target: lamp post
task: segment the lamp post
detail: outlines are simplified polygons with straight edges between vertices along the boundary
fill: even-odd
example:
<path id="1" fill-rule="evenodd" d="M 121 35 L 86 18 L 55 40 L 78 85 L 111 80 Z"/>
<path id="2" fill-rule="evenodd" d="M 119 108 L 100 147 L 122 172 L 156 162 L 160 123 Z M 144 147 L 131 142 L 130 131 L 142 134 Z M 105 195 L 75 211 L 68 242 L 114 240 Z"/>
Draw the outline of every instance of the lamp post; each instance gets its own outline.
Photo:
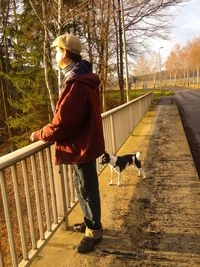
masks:
<path id="1" fill-rule="evenodd" d="M 159 50 L 159 80 L 160 90 L 160 94 L 161 92 L 161 55 L 160 50 L 164 47 L 160 47 Z"/>

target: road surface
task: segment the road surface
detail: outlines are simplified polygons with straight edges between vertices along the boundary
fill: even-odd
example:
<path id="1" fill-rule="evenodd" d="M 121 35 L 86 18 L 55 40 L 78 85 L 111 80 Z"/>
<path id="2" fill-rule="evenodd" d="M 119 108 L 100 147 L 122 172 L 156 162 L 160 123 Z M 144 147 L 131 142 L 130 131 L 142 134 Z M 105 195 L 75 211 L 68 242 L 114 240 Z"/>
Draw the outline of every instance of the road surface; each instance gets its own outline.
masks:
<path id="1" fill-rule="evenodd" d="M 181 118 L 186 134 L 191 151 L 199 177 L 200 177 L 200 123 L 200 90 L 198 89 L 176 89 L 174 90 L 175 94 L 175 98 L 179 111 Z"/>

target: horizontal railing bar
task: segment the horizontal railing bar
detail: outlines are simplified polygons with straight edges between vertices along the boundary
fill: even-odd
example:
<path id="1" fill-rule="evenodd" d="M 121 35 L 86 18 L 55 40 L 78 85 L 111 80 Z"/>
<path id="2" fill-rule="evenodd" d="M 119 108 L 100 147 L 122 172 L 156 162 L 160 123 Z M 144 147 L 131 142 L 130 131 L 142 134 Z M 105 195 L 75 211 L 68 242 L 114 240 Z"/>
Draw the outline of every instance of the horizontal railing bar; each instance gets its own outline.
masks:
<path id="1" fill-rule="evenodd" d="M 44 148 L 48 147 L 51 144 L 41 141 L 39 141 L 22 148 L 10 153 L 0 157 L 0 170 L 2 170 L 30 156 L 43 149 Z"/>
<path id="2" fill-rule="evenodd" d="M 146 97 L 150 94 L 152 94 L 152 92 L 150 92 L 146 94 L 135 99 L 134 99 L 131 101 L 127 103 L 121 105 L 108 111 L 101 114 L 101 117 L 104 118 L 116 112 L 121 110 L 122 109 L 123 109 L 128 106 L 135 102 L 139 101 L 140 100 L 145 97 Z"/>

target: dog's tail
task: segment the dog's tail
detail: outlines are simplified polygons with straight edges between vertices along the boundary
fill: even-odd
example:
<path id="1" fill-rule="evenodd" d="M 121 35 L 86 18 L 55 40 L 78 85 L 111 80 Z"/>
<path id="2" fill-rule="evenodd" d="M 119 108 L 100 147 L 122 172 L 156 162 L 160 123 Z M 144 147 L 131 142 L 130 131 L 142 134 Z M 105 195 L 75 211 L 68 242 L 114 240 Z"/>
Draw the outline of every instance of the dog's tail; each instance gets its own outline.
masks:
<path id="1" fill-rule="evenodd" d="M 138 161 L 140 158 L 141 152 L 136 152 L 136 157 Z"/>

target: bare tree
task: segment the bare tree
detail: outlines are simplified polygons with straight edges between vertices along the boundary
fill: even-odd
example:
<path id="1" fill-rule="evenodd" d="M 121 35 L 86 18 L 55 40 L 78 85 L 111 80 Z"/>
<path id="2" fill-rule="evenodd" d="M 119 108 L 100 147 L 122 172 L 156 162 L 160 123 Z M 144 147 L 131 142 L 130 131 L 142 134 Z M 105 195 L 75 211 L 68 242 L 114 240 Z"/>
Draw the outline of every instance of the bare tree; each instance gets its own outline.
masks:
<path id="1" fill-rule="evenodd" d="M 193 74 L 193 84 L 195 83 L 194 79 L 196 78 L 194 77 L 196 76 L 197 83 L 199 86 L 199 77 L 200 59 L 200 38 L 195 38 L 195 39 L 188 43 L 186 47 L 187 50 L 190 56 L 189 58 L 190 60 L 190 67 L 193 71 L 193 73 L 197 72 L 196 73 L 196 75 L 195 75 Z"/>
<path id="2" fill-rule="evenodd" d="M 85 13 L 81 15 L 80 21 L 83 26 L 83 41 L 85 40 L 87 44 L 85 52 L 89 57 L 90 62 L 93 63 L 94 69 L 99 76 L 101 81 L 100 87 L 102 107 L 102 111 L 106 109 L 106 102 L 105 93 L 106 89 L 109 63 L 109 60 L 111 56 L 111 51 L 113 51 L 113 46 L 110 42 L 111 23 L 112 9 L 110 0 L 105 1 L 101 0 L 102 1 L 91 0 L 88 4 Z"/>

